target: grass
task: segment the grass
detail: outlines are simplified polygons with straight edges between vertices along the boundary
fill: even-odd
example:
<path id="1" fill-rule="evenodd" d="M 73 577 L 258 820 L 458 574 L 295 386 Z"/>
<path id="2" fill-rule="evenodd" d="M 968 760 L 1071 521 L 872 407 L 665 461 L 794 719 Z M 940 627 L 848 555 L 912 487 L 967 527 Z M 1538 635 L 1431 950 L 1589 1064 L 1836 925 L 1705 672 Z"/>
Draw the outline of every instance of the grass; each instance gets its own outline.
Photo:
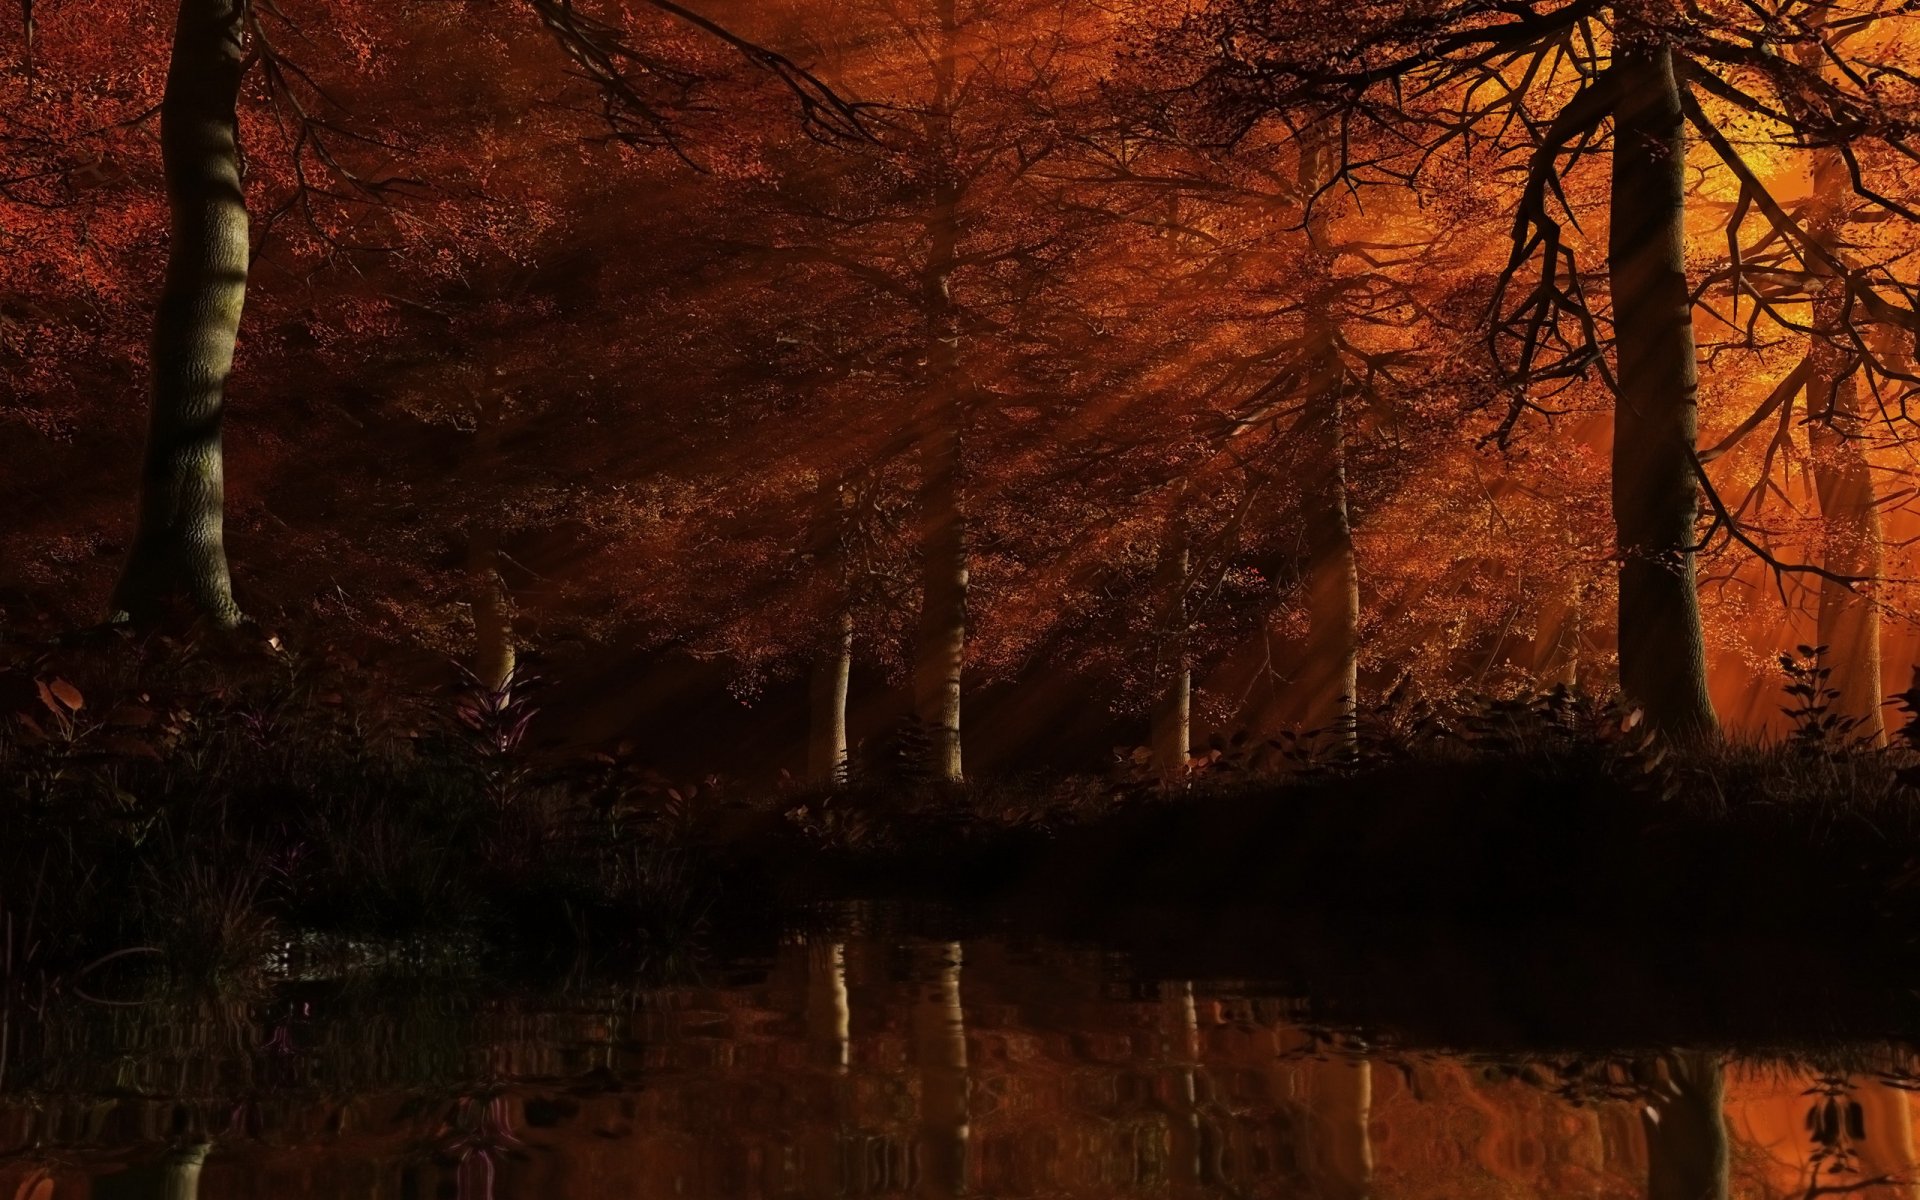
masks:
<path id="1" fill-rule="evenodd" d="M 1523 701 L 1389 702 L 1361 717 L 1351 750 L 1329 753 L 1327 738 L 1219 742 L 1175 783 L 1139 775 L 1124 759 L 1109 778 L 996 780 L 951 789 L 872 780 L 829 791 L 771 791 L 751 797 L 662 779 L 624 753 L 545 753 L 525 738 L 538 689 L 403 691 L 343 656 L 107 635 L 95 646 L 1 652 L 0 787 L 0 988 L 82 987 L 102 956 L 123 952 L 114 969 L 159 963 L 181 985 L 242 983 L 290 946 L 456 946 L 505 971 L 550 975 L 671 962 L 715 926 L 776 920 L 805 905 L 853 897 L 929 900 L 963 912 L 1172 957 L 1211 955 L 1214 970 L 1278 978 L 1295 948 L 1326 940 L 1325 969 L 1363 977 L 1368 965 L 1347 946 L 1382 946 L 1410 930 L 1494 958 L 1517 937 L 1549 937 L 1598 955 L 1630 943 L 1685 957 L 1687 945 L 1920 979 L 1910 930 L 1920 916 L 1920 811 L 1909 783 L 1915 753 L 1854 748 L 1833 722 L 1786 741 L 1671 752 L 1607 704 L 1562 692 Z"/>

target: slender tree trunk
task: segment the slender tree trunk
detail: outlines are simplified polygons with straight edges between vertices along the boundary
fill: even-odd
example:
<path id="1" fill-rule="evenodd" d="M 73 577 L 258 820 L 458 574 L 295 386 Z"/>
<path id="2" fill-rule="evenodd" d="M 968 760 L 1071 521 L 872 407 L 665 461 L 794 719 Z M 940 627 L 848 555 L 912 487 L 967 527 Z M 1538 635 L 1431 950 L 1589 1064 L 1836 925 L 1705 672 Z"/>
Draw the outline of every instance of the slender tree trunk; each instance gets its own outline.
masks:
<path id="1" fill-rule="evenodd" d="M 1304 502 L 1305 542 L 1308 559 L 1308 643 L 1299 683 L 1308 706 L 1307 728 L 1329 731 L 1335 743 L 1350 746 L 1355 738 L 1359 609 L 1358 575 L 1348 505 L 1345 444 L 1346 371 L 1339 352 L 1331 220 L 1328 198 L 1316 195 L 1331 176 L 1333 152 L 1323 123 L 1315 123 L 1302 134 L 1299 171 L 1302 194 L 1318 198 L 1308 215 L 1309 275 L 1317 285 L 1304 319 L 1309 388 L 1299 422 L 1309 471 Z"/>
<path id="2" fill-rule="evenodd" d="M 1578 579 L 1569 579 L 1556 595 L 1544 602 L 1537 621 L 1532 653 L 1532 672 L 1537 686 L 1547 690 L 1560 685 L 1570 689 L 1578 685 L 1582 610 L 1581 590 Z"/>
<path id="3" fill-rule="evenodd" d="M 1191 752 L 1191 669 L 1188 660 L 1189 624 L 1187 605 L 1190 553 L 1180 498 L 1175 498 L 1176 510 L 1170 517 L 1163 537 L 1155 573 L 1155 699 L 1151 715 L 1150 745 L 1153 769 L 1164 779 L 1185 775 Z"/>
<path id="4" fill-rule="evenodd" d="M 1811 466 L 1826 532 L 1825 565 L 1829 571 L 1866 581 L 1854 587 L 1833 580 L 1821 579 L 1817 642 L 1824 648 L 1819 665 L 1831 668 L 1830 685 L 1838 692 L 1833 711 L 1861 721 L 1855 732 L 1879 746 L 1885 742 L 1880 618 L 1873 587 L 1883 573 L 1883 546 L 1876 492 L 1864 442 L 1867 414 L 1860 399 L 1861 372 L 1856 356 L 1844 348 L 1845 284 L 1820 263 L 1813 272 L 1824 277 L 1813 305 L 1812 373 L 1807 390 Z M 1809 231 L 1831 249 L 1839 248 L 1849 214 L 1850 173 L 1838 150 L 1824 149 L 1815 152 Z M 1802 64 L 1818 71 L 1825 65 L 1818 45 L 1800 51 Z"/>
<path id="5" fill-rule="evenodd" d="M 935 94 L 926 126 L 935 180 L 927 233 L 929 247 L 922 274 L 922 293 L 927 326 L 927 396 L 920 452 L 922 477 L 920 504 L 923 591 L 914 674 L 915 714 L 931 740 L 931 767 L 935 778 L 954 783 L 962 778 L 960 710 L 969 576 L 965 525 L 961 497 L 963 407 L 960 382 L 958 317 L 952 295 L 952 278 L 957 262 L 961 189 L 951 152 L 958 27 L 955 0 L 938 0 L 940 46 L 935 64 Z"/>
<path id="6" fill-rule="evenodd" d="M 1878 746 L 1885 743 L 1880 618 L 1871 583 L 1882 575 L 1882 540 L 1875 487 L 1859 436 L 1864 419 L 1859 404 L 1857 374 L 1843 379 L 1824 378 L 1818 370 L 1809 385 L 1811 396 L 1825 395 L 1827 408 L 1814 414 L 1810 434 L 1813 473 L 1826 530 L 1825 566 L 1835 573 L 1868 581 L 1855 589 L 1835 580 L 1821 580 L 1817 640 L 1824 648 L 1819 663 L 1832 669 L 1829 683 L 1838 694 L 1832 711 L 1861 721 L 1854 733 Z"/>
<path id="7" fill-rule="evenodd" d="M 1657 1084 L 1650 1102 L 1641 1110 L 1648 1151 L 1648 1200 L 1727 1200 L 1730 1180 L 1730 1154 L 1724 1115 L 1724 1068 L 1707 1054 L 1690 1052 L 1671 1055 L 1666 1062 L 1666 1079 Z"/>
<path id="8" fill-rule="evenodd" d="M 852 613 L 843 606 L 836 616 L 830 645 L 814 666 L 810 686 L 810 713 L 808 772 L 809 783 L 832 786 L 845 783 L 849 764 L 849 748 L 847 728 L 847 706 L 854 641 L 854 623 Z"/>
<path id="9" fill-rule="evenodd" d="M 223 475 L 221 437 L 224 393 L 244 301 L 249 259 L 248 218 L 241 182 L 235 109 L 245 68 L 243 0 L 181 0 L 161 114 L 162 158 L 171 214 L 169 256 L 154 326 L 151 354 L 150 423 L 142 472 L 136 532 L 111 605 L 115 618 L 145 623 L 161 617 L 168 603 L 182 597 L 195 613 L 225 628 L 237 625 L 242 616 L 233 598 L 223 538 Z"/>
<path id="10" fill-rule="evenodd" d="M 468 575 L 469 605 L 475 632 L 470 668 L 476 678 L 495 693 L 503 693 L 511 684 L 517 663 L 512 598 L 500 570 L 499 530 L 482 514 L 468 534 Z M 470 465 L 474 503 L 483 507 L 494 503 L 484 490 L 498 466 L 503 405 L 501 396 L 485 392 L 478 408 Z"/>
<path id="11" fill-rule="evenodd" d="M 499 554 L 497 536 L 491 528 L 483 528 L 470 535 L 468 558 L 470 597 L 469 603 L 475 629 L 471 671 L 491 692 L 500 693 L 510 687 L 516 669 L 517 655 L 513 631 L 511 599 L 499 570 Z"/>
<path id="12" fill-rule="evenodd" d="M 960 994 L 961 948 L 958 942 L 935 947 L 927 962 L 929 978 L 920 981 L 921 995 L 912 1012 L 912 1034 L 921 1087 L 919 1157 L 921 1189 L 931 1197 L 952 1197 L 965 1193 L 968 1185 L 968 1149 L 970 1141 L 970 1089 L 964 1017 Z"/>
<path id="13" fill-rule="evenodd" d="M 1695 529 L 1699 497 L 1692 456 L 1697 426 L 1697 364 L 1684 260 L 1684 133 L 1670 50 L 1660 36 L 1620 15 L 1614 55 L 1615 124 L 1609 252 L 1620 390 L 1615 415 L 1612 492 L 1620 565 L 1618 632 L 1621 689 L 1630 702 L 1642 708 L 1650 727 L 1682 742 L 1707 738 L 1718 729 L 1706 684 L 1705 652 L 1695 574 Z"/>

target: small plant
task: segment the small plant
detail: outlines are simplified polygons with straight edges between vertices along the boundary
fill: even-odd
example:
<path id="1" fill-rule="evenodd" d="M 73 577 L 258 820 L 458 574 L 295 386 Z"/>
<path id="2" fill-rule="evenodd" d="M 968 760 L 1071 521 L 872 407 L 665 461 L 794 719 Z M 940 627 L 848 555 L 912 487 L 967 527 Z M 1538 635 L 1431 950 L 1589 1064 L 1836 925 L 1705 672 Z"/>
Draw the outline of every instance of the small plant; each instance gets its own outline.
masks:
<path id="1" fill-rule="evenodd" d="M 1790 702 L 1781 709 L 1794 722 L 1789 744 L 1806 753 L 1830 753 L 1850 744 L 1863 718 L 1843 715 L 1833 708 L 1841 693 L 1830 685 L 1833 668 L 1819 664 L 1828 647 L 1799 645 L 1794 655 L 1782 653 L 1778 659 L 1787 680 L 1783 688 Z"/>
<path id="2" fill-rule="evenodd" d="M 458 732 L 481 770 L 485 792 L 495 808 L 503 811 L 521 800 L 532 782 L 533 772 L 521 751 L 529 726 L 539 710 L 531 701 L 538 681 L 515 668 L 496 687 L 462 668 L 463 685 L 454 701 Z"/>

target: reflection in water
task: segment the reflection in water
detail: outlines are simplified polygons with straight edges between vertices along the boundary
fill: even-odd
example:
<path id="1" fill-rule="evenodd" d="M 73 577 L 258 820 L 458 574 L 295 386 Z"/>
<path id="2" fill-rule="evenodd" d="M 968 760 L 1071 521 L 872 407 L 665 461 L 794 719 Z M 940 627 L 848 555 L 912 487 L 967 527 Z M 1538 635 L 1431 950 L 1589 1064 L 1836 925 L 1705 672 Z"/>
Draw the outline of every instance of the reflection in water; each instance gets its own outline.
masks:
<path id="1" fill-rule="evenodd" d="M 1725 1119 L 1724 1068 L 1716 1057 L 1700 1053 L 1675 1053 L 1659 1062 L 1642 1113 L 1648 1152 L 1648 1200 L 1724 1200 L 1729 1195 L 1730 1161 Z"/>
<path id="2" fill-rule="evenodd" d="M 226 1200 L 231 1197 L 513 1200 L 710 1197 L 821 1200 L 844 1197 L 1441 1200 L 1483 1196 L 1525 1200 L 1800 1200 L 1829 1196 L 1916 1200 L 1911 1053 L 1889 1047 L 1837 1047 L 1799 1058 L 1696 1049 L 1498 1053 L 1408 1045 L 1391 1030 L 1328 1029 L 1302 1019 L 1303 1006 L 1234 985 L 1133 980 L 1102 954 L 1044 946 L 851 939 L 785 943 L 770 963 L 731 964 L 711 983 L 528 999 L 434 987 L 291 985 L 263 1001 L 219 1007 L 63 1008 L 12 1029 L 0 1099 L 0 1200 Z"/>
<path id="3" fill-rule="evenodd" d="M 839 1071 L 845 1071 L 850 1061 L 850 1015 L 846 980 L 845 947 L 841 942 L 821 942 L 809 946 L 807 1016 L 809 1037 L 823 1064 Z"/>
<path id="4" fill-rule="evenodd" d="M 968 1190 L 969 1084 L 965 1021 L 960 998 L 961 947 L 957 942 L 927 948 L 922 959 L 924 970 L 917 982 L 918 994 L 912 1013 L 914 1053 L 921 1083 L 920 1176 L 925 1195 L 944 1198 L 958 1196 Z"/>

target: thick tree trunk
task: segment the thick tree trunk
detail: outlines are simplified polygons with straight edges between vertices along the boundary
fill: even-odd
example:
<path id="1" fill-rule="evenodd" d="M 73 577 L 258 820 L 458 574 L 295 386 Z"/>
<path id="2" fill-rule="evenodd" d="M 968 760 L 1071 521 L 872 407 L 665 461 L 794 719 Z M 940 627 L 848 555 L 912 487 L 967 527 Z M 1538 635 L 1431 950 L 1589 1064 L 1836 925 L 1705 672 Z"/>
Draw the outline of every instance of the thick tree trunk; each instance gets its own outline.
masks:
<path id="1" fill-rule="evenodd" d="M 1845 284 L 1818 263 L 1814 273 L 1825 276 L 1813 305 L 1812 373 L 1807 391 L 1811 467 L 1826 532 L 1824 566 L 1837 574 L 1864 580 L 1858 586 L 1822 579 L 1816 641 L 1824 648 L 1819 665 L 1831 668 L 1830 685 L 1838 692 L 1833 711 L 1860 721 L 1855 733 L 1878 745 L 1885 742 L 1880 615 L 1873 589 L 1883 572 L 1883 547 L 1876 491 L 1865 448 L 1866 413 L 1861 402 L 1861 373 L 1855 356 L 1844 347 Z M 1843 240 L 1852 186 L 1849 171 L 1839 152 L 1825 148 L 1815 153 L 1809 230 L 1832 250 Z M 1801 62 L 1816 72 L 1825 66 L 1819 46 L 1802 49 Z"/>
<path id="2" fill-rule="evenodd" d="M 1348 382 L 1338 346 L 1331 216 L 1326 197 L 1319 195 L 1307 219 L 1311 277 L 1316 285 L 1304 319 L 1309 386 L 1300 420 L 1308 472 L 1303 508 L 1305 544 L 1308 561 L 1308 643 L 1298 684 L 1307 703 L 1307 728 L 1325 731 L 1335 744 L 1351 746 L 1354 738 L 1360 605 L 1357 567 L 1348 505 L 1344 422 Z M 1299 174 L 1302 194 L 1314 198 L 1331 176 L 1333 151 L 1323 124 L 1315 124 L 1302 134 Z"/>
<path id="3" fill-rule="evenodd" d="M 142 473 L 136 532 L 111 604 L 116 619 L 151 622 L 174 600 L 183 598 L 195 613 L 227 628 L 239 624 L 224 547 L 221 430 L 224 396 L 244 301 L 249 260 L 248 219 L 241 183 L 235 107 L 245 69 L 243 0 L 181 0 L 161 114 L 161 149 L 171 214 L 169 256 L 154 326 L 151 354 L 150 424 Z"/>
<path id="4" fill-rule="evenodd" d="M 927 328 L 927 394 L 920 450 L 922 478 L 920 505 L 923 592 L 914 673 L 915 713 L 930 741 L 932 775 L 949 783 L 962 779 L 960 711 L 969 573 L 961 493 L 963 404 L 961 400 L 958 318 L 952 295 L 952 277 L 957 264 L 961 187 L 951 156 L 952 109 L 956 101 L 956 48 L 959 24 L 954 0 L 939 0 L 940 45 L 935 64 L 935 94 L 926 126 L 935 179 L 930 216 L 927 223 L 928 251 L 922 273 L 922 295 Z"/>
<path id="5" fill-rule="evenodd" d="M 1620 565 L 1618 631 L 1621 690 L 1643 712 L 1650 727 L 1680 741 L 1709 737 L 1718 729 L 1707 691 L 1704 645 L 1695 573 L 1695 529 L 1699 495 L 1692 457 L 1697 426 L 1697 364 L 1684 260 L 1685 139 L 1670 50 L 1659 36 L 1622 18 L 1614 52 L 1615 123 L 1609 254 L 1620 386 L 1615 416 L 1612 492 Z"/>
<path id="6" fill-rule="evenodd" d="M 468 558 L 470 597 L 469 603 L 475 630 L 475 638 L 471 667 L 474 676 L 494 693 L 503 693 L 510 687 L 518 663 L 513 631 L 511 599 L 500 572 L 497 537 L 490 528 L 471 534 Z"/>
<path id="7" fill-rule="evenodd" d="M 1191 752 L 1191 669 L 1188 660 L 1189 622 L 1186 603 L 1191 556 L 1183 517 L 1177 510 L 1170 518 L 1163 537 L 1155 573 L 1155 641 L 1154 702 L 1151 715 L 1150 745 L 1153 769 L 1164 779 L 1185 775 Z"/>
<path id="8" fill-rule="evenodd" d="M 1671 1055 L 1665 1065 L 1666 1078 L 1655 1085 L 1654 1093 L 1642 1111 L 1648 1154 L 1648 1200 L 1727 1200 L 1730 1180 L 1730 1152 L 1724 1114 L 1724 1067 L 1705 1053 L 1690 1052 Z"/>
<path id="9" fill-rule="evenodd" d="M 836 615 L 830 644 L 814 666 L 810 686 L 810 716 L 808 766 L 808 781 L 818 785 L 834 786 L 846 782 L 849 758 L 847 723 L 847 706 L 854 641 L 854 623 L 852 613 L 844 608 Z"/>

